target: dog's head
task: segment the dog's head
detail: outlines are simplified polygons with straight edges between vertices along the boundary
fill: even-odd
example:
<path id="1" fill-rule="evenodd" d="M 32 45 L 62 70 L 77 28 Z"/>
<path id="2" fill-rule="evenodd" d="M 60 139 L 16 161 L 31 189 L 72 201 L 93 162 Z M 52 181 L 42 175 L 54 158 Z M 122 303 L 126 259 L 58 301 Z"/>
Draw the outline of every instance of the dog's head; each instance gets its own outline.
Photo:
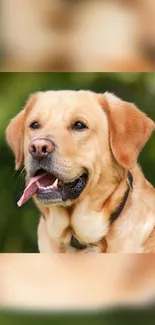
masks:
<path id="1" fill-rule="evenodd" d="M 154 122 L 132 104 L 125 102 L 110 93 L 98 94 L 88 91 L 47 91 L 45 92 L 40 92 L 31 96 L 26 106 L 10 123 L 6 132 L 7 140 L 15 155 L 16 159 L 16 170 L 24 162 L 29 184 L 26 191 L 24 200 L 35 194 L 38 202 L 43 205 L 52 204 L 70 204 L 89 191 L 95 191 L 98 184 L 102 182 L 104 187 L 108 179 L 111 181 L 117 177 L 115 171 L 118 167 L 123 170 L 130 170 L 136 163 L 138 155 L 144 145 L 150 136 L 155 126 Z"/>

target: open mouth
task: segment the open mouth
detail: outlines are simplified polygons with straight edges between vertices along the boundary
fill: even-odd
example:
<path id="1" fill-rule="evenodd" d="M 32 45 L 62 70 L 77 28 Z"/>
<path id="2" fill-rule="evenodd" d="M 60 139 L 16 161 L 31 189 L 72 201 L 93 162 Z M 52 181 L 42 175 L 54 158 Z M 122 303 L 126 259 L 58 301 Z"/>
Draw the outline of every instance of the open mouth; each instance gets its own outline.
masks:
<path id="1" fill-rule="evenodd" d="M 42 169 L 41 169 L 37 171 L 37 172 L 30 180 L 21 198 L 18 202 L 19 207 L 29 200 L 32 196 L 36 194 L 36 197 L 39 202 L 45 204 L 51 204 L 65 202 L 70 199 L 71 200 L 77 199 L 85 187 L 88 179 L 88 177 L 87 173 L 84 173 L 79 177 L 72 182 L 68 183 L 64 183 L 63 181 L 59 179 L 53 174 Z"/>

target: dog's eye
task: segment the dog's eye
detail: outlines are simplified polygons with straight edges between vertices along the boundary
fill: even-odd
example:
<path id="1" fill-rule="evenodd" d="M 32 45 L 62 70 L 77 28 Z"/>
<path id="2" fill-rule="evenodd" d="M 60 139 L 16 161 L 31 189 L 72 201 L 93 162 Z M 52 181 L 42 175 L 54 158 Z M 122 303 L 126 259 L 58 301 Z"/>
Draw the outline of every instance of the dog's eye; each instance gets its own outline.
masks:
<path id="1" fill-rule="evenodd" d="M 37 121 L 35 121 L 31 123 L 29 127 L 32 129 L 37 129 L 41 126 L 40 125 Z"/>
<path id="2" fill-rule="evenodd" d="M 72 129 L 75 130 L 80 131 L 84 129 L 88 129 L 87 125 L 80 121 L 75 122 L 72 126 Z"/>

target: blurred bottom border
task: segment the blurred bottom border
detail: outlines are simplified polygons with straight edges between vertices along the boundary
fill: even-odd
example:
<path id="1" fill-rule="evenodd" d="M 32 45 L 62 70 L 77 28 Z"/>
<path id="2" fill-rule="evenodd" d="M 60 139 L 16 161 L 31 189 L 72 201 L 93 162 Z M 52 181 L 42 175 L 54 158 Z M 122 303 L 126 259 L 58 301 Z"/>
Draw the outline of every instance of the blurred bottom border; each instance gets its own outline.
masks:
<path id="1" fill-rule="evenodd" d="M 64 312 L 72 312 L 79 314 L 83 311 L 88 313 L 92 312 L 98 315 L 102 312 L 106 313 L 114 309 L 139 308 L 146 311 L 150 306 L 154 306 L 155 288 L 155 257 L 151 254 L 55 254 L 51 255 L 45 254 L 0 254 L 0 307 L 2 311 L 2 316 L 4 310 L 10 315 L 9 310 L 15 311 L 22 311 L 30 313 L 58 312 L 58 315 Z"/>
<path id="2" fill-rule="evenodd" d="M 14 324 L 19 325 L 23 324 L 24 325 L 29 324 L 38 325 L 47 323 L 46 325 L 50 324 L 65 325 L 71 324 L 78 325 L 95 325 L 108 324 L 106 325 L 123 324 L 129 325 L 133 322 L 136 324 L 146 324 L 153 325 L 155 322 L 155 306 L 143 308 L 136 308 L 114 309 L 106 311 L 94 312 L 63 312 L 59 313 L 55 312 L 51 313 L 47 312 L 48 313 L 36 312 L 30 312 L 9 310 L 0 310 L 0 325 L 7 325 Z"/>

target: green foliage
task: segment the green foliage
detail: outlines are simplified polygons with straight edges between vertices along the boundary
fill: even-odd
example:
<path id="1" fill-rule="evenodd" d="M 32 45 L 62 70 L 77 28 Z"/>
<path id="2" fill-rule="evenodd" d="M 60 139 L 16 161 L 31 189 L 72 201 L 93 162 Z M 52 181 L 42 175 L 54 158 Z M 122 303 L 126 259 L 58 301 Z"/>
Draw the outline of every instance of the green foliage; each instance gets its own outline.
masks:
<path id="1" fill-rule="evenodd" d="M 31 312 L 7 310 L 6 311 L 0 310 L 0 325 L 21 325 L 21 324 L 25 325 L 29 324 L 38 325 L 44 324 L 49 325 L 51 324 L 56 325 L 67 325 L 71 324 L 80 325 L 118 325 L 116 324 L 123 325 L 130 325 L 133 321 L 135 324 L 148 325 L 154 325 L 155 319 L 155 311 L 154 306 L 148 308 L 144 306 L 140 308 L 121 308 L 106 310 L 101 310 L 82 312 L 83 311 L 65 312 L 53 312 L 55 313 L 47 312 L 46 313 L 39 311 Z"/>
<path id="2" fill-rule="evenodd" d="M 29 202 L 19 209 L 16 204 L 17 201 L 24 188 L 24 181 L 23 176 L 18 173 L 14 173 L 14 160 L 12 152 L 8 147 L 5 141 L 5 129 L 9 122 L 9 120 L 17 114 L 24 105 L 29 95 L 34 92 L 42 90 L 57 89 L 89 89 L 98 92 L 110 91 L 125 100 L 133 102 L 155 121 L 155 111 L 154 107 L 155 97 L 155 73 L 0 73 L 0 166 L 0 204 L 1 208 L 0 219 L 0 252 L 37 252 L 37 225 L 39 218 L 39 213 L 33 203 Z M 154 145 L 155 135 L 151 139 L 147 144 L 141 154 L 139 161 L 146 176 L 153 185 L 155 184 L 155 175 L 154 170 L 155 154 Z"/>

